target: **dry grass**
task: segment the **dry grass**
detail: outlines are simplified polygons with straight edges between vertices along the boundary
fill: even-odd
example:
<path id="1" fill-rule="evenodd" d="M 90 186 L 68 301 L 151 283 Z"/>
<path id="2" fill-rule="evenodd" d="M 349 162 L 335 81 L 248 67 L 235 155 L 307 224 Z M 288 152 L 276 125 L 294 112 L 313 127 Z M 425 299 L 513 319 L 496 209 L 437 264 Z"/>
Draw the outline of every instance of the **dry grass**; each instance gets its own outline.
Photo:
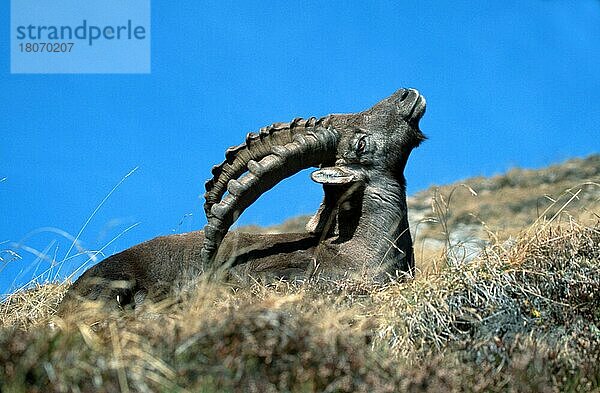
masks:
<path id="1" fill-rule="evenodd" d="M 57 307 L 70 284 L 68 283 L 59 283 L 40 285 L 36 283 L 27 289 L 19 291 L 10 295 L 1 303 L 0 312 L 0 328 L 19 327 L 17 328 L 27 329 L 48 323 L 55 312 Z"/>
<path id="2" fill-rule="evenodd" d="M 91 306 L 67 321 L 55 319 L 49 327 L 48 321 L 66 286 L 43 286 L 11 296 L 3 305 L 0 337 L 1 391 L 377 391 L 464 391 L 589 391 L 600 388 L 600 225 L 584 226 L 574 222 L 557 225 L 540 222 L 510 244 L 498 243 L 488 246 L 480 257 L 467 263 L 452 259 L 451 254 L 439 261 L 440 271 L 421 276 L 411 282 L 376 286 L 360 281 L 331 282 L 323 279 L 303 285 L 283 282 L 234 289 L 225 285 L 205 284 L 187 298 L 109 316 Z"/>
<path id="3" fill-rule="evenodd" d="M 461 237 L 459 232 L 465 232 L 463 238 L 470 235 L 486 239 L 491 228 L 505 239 L 518 234 L 525 228 L 540 220 L 551 220 L 559 211 L 572 214 L 582 223 L 594 224 L 600 217 L 600 155 L 593 155 L 583 159 L 574 159 L 564 163 L 537 170 L 515 168 L 505 174 L 487 178 L 481 177 L 471 178 L 454 184 L 432 187 L 408 198 L 409 210 L 415 221 L 420 222 L 415 243 L 419 244 L 422 239 L 436 239 L 445 241 L 450 231 Z M 439 220 L 443 215 L 443 223 Z"/>
<path id="4" fill-rule="evenodd" d="M 438 230 L 433 239 L 441 242 L 441 248 L 416 245 L 420 273 L 414 281 L 375 285 L 361 280 L 331 281 L 320 279 L 305 284 L 282 282 L 238 288 L 216 283 L 202 283 L 194 294 L 109 315 L 95 304 L 82 304 L 81 311 L 64 321 L 52 315 L 67 286 L 63 284 L 37 286 L 10 296 L 0 304 L 0 392 L 93 391 L 227 391 L 254 392 L 287 391 L 297 392 L 492 391 L 600 391 L 600 224 L 596 198 L 582 195 L 598 188 L 592 185 L 582 191 L 569 191 L 524 221 L 530 223 L 517 232 L 487 225 L 480 255 L 465 259 L 464 243 L 452 236 L 460 229 L 455 209 L 468 209 L 449 196 L 453 189 L 442 189 L 429 200 L 430 217 L 436 220 L 427 231 Z"/>

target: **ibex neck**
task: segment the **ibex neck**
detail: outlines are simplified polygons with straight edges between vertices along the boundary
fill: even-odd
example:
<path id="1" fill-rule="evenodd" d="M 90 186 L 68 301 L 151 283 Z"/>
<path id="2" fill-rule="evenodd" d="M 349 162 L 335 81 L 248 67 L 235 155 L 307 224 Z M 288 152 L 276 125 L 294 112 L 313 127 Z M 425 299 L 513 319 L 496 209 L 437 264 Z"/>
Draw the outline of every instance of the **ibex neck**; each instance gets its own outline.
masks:
<path id="1" fill-rule="evenodd" d="M 360 204 L 352 207 L 348 211 L 344 211 L 342 205 L 338 214 L 338 222 L 340 234 L 338 241 L 342 241 L 339 252 L 346 257 L 364 261 L 368 271 L 376 276 L 406 272 L 412 273 L 413 267 L 412 242 L 408 224 L 406 199 L 404 187 L 398 182 L 388 182 L 383 185 L 367 185 L 364 190 Z"/>

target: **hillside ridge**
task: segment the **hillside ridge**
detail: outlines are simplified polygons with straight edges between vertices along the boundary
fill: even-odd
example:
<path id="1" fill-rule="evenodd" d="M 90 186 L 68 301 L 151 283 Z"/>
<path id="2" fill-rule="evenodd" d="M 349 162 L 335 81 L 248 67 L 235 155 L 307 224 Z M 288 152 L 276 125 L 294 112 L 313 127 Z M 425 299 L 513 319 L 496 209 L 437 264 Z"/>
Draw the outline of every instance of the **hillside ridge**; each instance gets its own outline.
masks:
<path id="1" fill-rule="evenodd" d="M 480 232 L 483 224 L 492 229 L 512 233 L 534 223 L 543 214 L 551 217 L 563 206 L 559 203 L 563 198 L 565 203 L 577 194 L 569 203 L 567 211 L 573 210 L 584 219 L 598 219 L 600 212 L 600 154 L 594 154 L 584 158 L 575 158 L 539 169 L 512 168 L 505 173 L 489 177 L 479 176 L 469 178 L 444 185 L 434 185 L 407 197 L 411 227 L 417 238 L 415 242 L 430 237 L 439 240 L 446 235 L 437 230 L 439 226 L 440 214 L 444 215 L 448 229 L 452 231 L 467 227 L 472 235 Z M 257 225 L 241 226 L 236 230 L 246 232 L 283 233 L 288 232 L 303 232 L 305 224 L 311 216 L 303 215 L 286 220 L 280 224 L 262 227 Z M 434 205 L 442 208 L 444 212 L 436 212 Z"/>

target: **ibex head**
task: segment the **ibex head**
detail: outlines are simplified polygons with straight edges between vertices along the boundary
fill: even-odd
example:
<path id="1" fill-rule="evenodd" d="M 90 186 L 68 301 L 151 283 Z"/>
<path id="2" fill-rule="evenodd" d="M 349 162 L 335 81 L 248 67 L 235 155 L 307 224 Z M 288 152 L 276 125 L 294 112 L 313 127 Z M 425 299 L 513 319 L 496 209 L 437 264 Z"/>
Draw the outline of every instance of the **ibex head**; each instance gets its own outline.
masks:
<path id="1" fill-rule="evenodd" d="M 425 138 L 419 128 L 419 121 L 424 113 L 426 105 L 425 99 L 414 89 L 401 89 L 388 98 L 380 102 L 368 110 L 354 115 L 343 115 L 333 121 L 340 135 L 335 158 L 335 166 L 323 168 L 314 172 L 311 176 L 313 180 L 319 183 L 329 185 L 340 185 L 358 182 L 371 182 L 384 181 L 390 177 L 394 177 L 402 181 L 404 168 L 411 150 L 419 145 Z"/>

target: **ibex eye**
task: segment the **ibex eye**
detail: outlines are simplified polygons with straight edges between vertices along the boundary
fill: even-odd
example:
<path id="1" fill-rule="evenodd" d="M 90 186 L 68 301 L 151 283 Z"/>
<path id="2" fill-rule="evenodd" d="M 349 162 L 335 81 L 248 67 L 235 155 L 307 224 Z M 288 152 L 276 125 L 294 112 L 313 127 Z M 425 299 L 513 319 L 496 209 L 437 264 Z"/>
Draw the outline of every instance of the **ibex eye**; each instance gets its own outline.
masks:
<path id="1" fill-rule="evenodd" d="M 363 153 L 366 147 L 366 142 L 365 137 L 364 137 L 360 139 L 357 144 L 356 151 L 359 154 Z"/>

